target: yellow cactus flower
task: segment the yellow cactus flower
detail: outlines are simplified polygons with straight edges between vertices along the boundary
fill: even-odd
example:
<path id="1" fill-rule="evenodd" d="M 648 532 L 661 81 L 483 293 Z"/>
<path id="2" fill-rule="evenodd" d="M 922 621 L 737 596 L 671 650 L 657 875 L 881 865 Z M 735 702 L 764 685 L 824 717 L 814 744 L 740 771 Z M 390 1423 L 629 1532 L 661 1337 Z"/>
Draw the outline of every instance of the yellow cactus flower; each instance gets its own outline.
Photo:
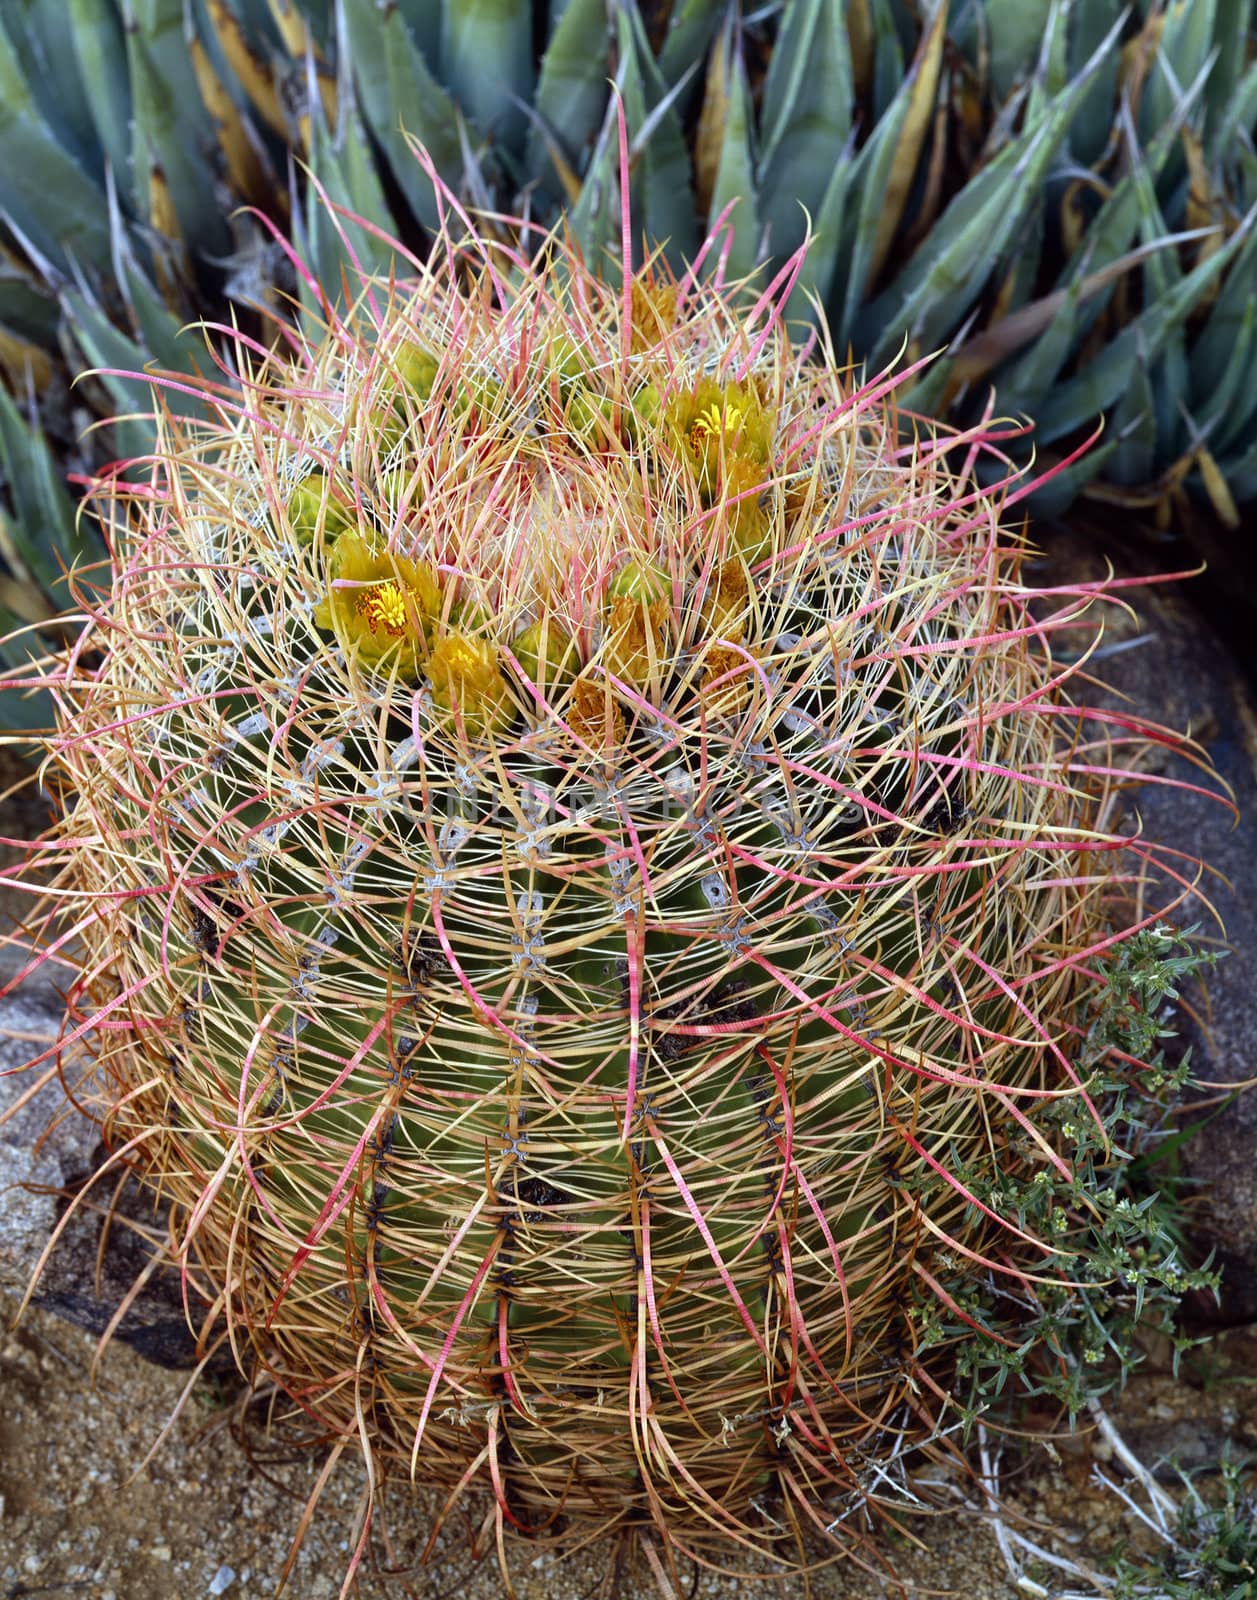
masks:
<path id="1" fill-rule="evenodd" d="M 457 724 L 460 720 L 466 733 L 477 736 L 503 730 L 512 719 L 514 709 L 509 687 L 498 663 L 498 648 L 492 641 L 464 633 L 452 632 L 437 639 L 425 668 L 432 690 L 433 704 L 441 718 Z"/>
<path id="2" fill-rule="evenodd" d="M 346 652 L 364 665 L 394 667 L 411 682 L 418 678 L 427 651 L 431 627 L 441 605 L 441 587 L 435 570 L 429 563 L 412 560 L 375 547 L 355 533 L 345 533 L 337 541 L 328 558 L 328 594 L 313 615 L 317 626 L 334 631 Z"/>
<path id="3" fill-rule="evenodd" d="M 772 519 L 769 507 L 771 495 L 763 464 L 748 456 L 734 455 L 723 464 L 719 494 L 723 522 L 731 545 L 745 561 L 752 561 L 766 553 L 771 541 Z"/>
<path id="4" fill-rule="evenodd" d="M 678 452 L 688 463 L 708 504 L 718 492 L 722 477 L 722 465 L 735 457 L 763 466 L 771 460 L 775 418 L 754 384 L 733 382 L 722 384 L 712 377 L 704 377 L 667 401 L 666 419 Z"/>

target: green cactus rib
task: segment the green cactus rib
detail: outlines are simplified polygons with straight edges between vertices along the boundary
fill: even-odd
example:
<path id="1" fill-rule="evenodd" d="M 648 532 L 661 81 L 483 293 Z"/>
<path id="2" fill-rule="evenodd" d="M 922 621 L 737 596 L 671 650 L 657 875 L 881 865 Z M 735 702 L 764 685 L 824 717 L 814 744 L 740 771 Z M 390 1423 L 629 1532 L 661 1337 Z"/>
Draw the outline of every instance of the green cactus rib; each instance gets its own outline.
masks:
<path id="1" fill-rule="evenodd" d="M 66 714 L 48 748 L 68 809 L 44 856 L 87 950 L 75 1002 L 111 1095 L 105 1133 L 172 1205 L 172 1249 L 215 1327 L 320 1421 L 326 1437 L 360 1438 L 379 1469 L 493 1489 L 498 1526 L 628 1529 L 716 1558 L 743 1545 L 793 1560 L 793 1517 L 819 1518 L 841 1548 L 858 1548 L 849 1508 L 881 1498 L 857 1464 L 951 1426 L 946 1339 L 918 1353 L 912 1307 L 939 1288 L 938 1253 L 1021 1287 L 1052 1280 L 1060 1248 L 980 1199 L 994 1173 L 1065 1166 L 1039 1114 L 1063 1095 L 1086 1095 L 1071 1064 L 1096 993 L 1093 953 L 1121 939 L 1119 882 L 1106 815 L 1121 763 L 1104 723 L 1074 710 L 1050 642 L 1066 626 L 1075 640 L 1104 586 L 1033 601 L 1018 575 L 1025 547 L 999 518 L 1009 491 L 978 488 L 974 463 L 1002 449 L 997 433 L 902 437 L 894 384 L 810 362 L 784 331 L 780 299 L 759 305 L 656 268 L 607 284 L 554 236 L 526 259 L 464 233 L 445 235 L 415 280 L 372 279 L 299 358 L 239 349 L 251 378 L 237 402 L 207 391 L 209 422 L 167 411 L 152 486 L 115 482 L 100 511 L 114 533 L 112 581 L 81 647 L 51 676 Z"/>

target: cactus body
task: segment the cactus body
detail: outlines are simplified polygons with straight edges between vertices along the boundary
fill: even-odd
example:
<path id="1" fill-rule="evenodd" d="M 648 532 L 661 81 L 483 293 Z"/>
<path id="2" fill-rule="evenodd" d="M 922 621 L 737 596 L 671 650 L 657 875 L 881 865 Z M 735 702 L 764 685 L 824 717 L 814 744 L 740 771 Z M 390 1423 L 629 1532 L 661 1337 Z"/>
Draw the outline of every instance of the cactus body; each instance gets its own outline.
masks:
<path id="1" fill-rule="evenodd" d="M 1044 1101 L 1074 1090 L 1070 1053 L 1104 913 L 1103 762 L 1079 761 L 1048 640 L 1088 597 L 1034 619 L 1018 575 L 1023 549 L 968 473 L 982 436 L 901 443 L 889 386 L 805 362 L 766 304 L 751 318 L 703 282 L 606 284 L 570 260 L 562 282 L 545 266 L 479 255 L 475 238 L 441 243 L 412 286 L 375 285 L 296 370 L 273 362 L 218 425 L 170 424 L 150 491 L 108 508 L 117 533 L 103 666 L 69 665 L 54 758 L 72 792 L 64 882 L 93 907 L 81 1001 L 100 1007 L 96 1050 L 117 1091 L 106 1129 L 173 1202 L 174 1250 L 234 1341 L 335 1435 L 361 1435 L 380 1465 L 494 1493 L 498 1516 L 527 1529 L 654 1526 L 689 1549 L 780 1541 L 808 1505 L 845 1538 L 842 1507 L 877 1496 L 857 1467 L 890 1437 L 925 1436 L 946 1416 L 945 1348 L 918 1354 L 913 1308 L 950 1259 L 1050 1275 L 1056 1249 L 976 1197 L 969 1177 L 1054 1159 L 1034 1120 Z"/>

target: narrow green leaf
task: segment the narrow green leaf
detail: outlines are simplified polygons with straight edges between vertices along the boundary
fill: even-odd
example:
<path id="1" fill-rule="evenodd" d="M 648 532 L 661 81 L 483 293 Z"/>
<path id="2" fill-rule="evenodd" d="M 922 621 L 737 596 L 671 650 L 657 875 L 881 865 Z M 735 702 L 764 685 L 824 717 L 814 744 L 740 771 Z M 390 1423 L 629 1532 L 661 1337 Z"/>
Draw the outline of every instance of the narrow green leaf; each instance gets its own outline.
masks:
<path id="1" fill-rule="evenodd" d="M 1172 329 L 1183 321 L 1214 281 L 1225 270 L 1249 234 L 1255 220 L 1252 214 L 1221 251 L 1192 270 L 1161 300 L 1151 306 L 1130 324 L 1085 368 L 1046 396 L 1037 416 L 1039 436 L 1045 443 L 1085 426 L 1117 404 L 1131 382 L 1137 362 L 1154 360 L 1160 353 Z"/>
<path id="2" fill-rule="evenodd" d="M 983 290 L 990 271 L 974 271 L 974 262 L 991 263 L 1011 247 L 1032 209 L 1041 204 L 1042 185 L 1068 128 L 1075 107 L 1087 87 L 1088 75 L 1104 61 L 1116 37 L 1114 32 L 1094 54 L 1088 68 L 1040 117 L 1007 145 L 959 193 L 898 278 L 865 311 L 857 331 L 861 342 L 872 348 L 871 361 L 875 366 L 891 358 L 906 335 L 928 349 L 944 344 Z"/>
<path id="3" fill-rule="evenodd" d="M 823 201 L 836 162 L 850 135 L 853 82 L 849 43 L 842 0 L 799 0 L 785 11 L 782 31 L 773 52 L 763 94 L 758 191 L 760 212 L 773 256 L 785 257 L 802 241 L 806 228 L 805 211 L 814 215 Z"/>
<path id="4" fill-rule="evenodd" d="M 48 4 L 46 0 L 7 0 L 3 8 L 10 41 L 18 54 L 23 74 L 34 95 L 41 118 L 65 151 L 96 179 L 100 171 L 100 148 L 89 107 L 85 104 L 84 89 L 75 52 L 66 49 L 66 20 L 61 6 Z"/>
<path id="5" fill-rule="evenodd" d="M 378 10 L 372 0 L 342 0 L 344 33 L 353 64 L 358 101 L 376 139 L 384 149 L 395 178 L 419 220 L 429 229 L 438 226 L 438 215 L 433 188 L 416 161 L 404 135 L 408 133 L 423 143 L 441 176 L 457 188 L 465 166 L 458 132 L 460 117 L 457 107 L 426 66 L 398 9 Z"/>
<path id="6" fill-rule="evenodd" d="M 881 207 L 911 98 L 911 84 L 905 81 L 891 106 L 875 127 L 851 165 L 848 195 L 857 203 L 845 206 L 844 241 L 839 253 L 840 263 L 846 262 L 846 277 L 837 276 L 830 302 L 830 322 L 840 348 L 852 338 L 857 313 L 866 293 L 874 244 L 877 236 Z M 841 162 L 847 159 L 843 154 L 836 159 Z"/>
<path id="7" fill-rule="evenodd" d="M 230 248 L 230 236 L 214 186 L 213 173 L 204 153 L 212 146 L 213 133 L 197 85 L 185 39 L 183 0 L 130 0 L 130 22 L 125 37 L 133 100 L 132 137 L 137 209 L 145 218 L 150 216 L 150 181 L 155 168 L 163 175 L 185 240 L 193 251 L 221 255 Z"/>
<path id="8" fill-rule="evenodd" d="M 832 295 L 844 230 L 847 202 L 851 186 L 853 163 L 844 156 L 835 163 L 829 186 L 813 222 L 812 240 L 797 283 L 786 308 L 787 319 L 814 320 L 813 299 L 822 310 Z M 838 357 L 843 359 L 843 349 L 838 349 Z"/>
<path id="9" fill-rule="evenodd" d="M 722 14 L 728 10 L 728 0 L 682 0 L 672 8 L 668 30 L 658 57 L 661 75 L 670 88 L 677 84 L 695 61 L 705 58 L 716 35 Z"/>
<path id="10" fill-rule="evenodd" d="M 525 113 L 518 103 L 530 104 L 536 84 L 532 48 L 532 7 L 528 0 L 444 0 L 441 48 L 443 75 L 479 133 L 513 152 L 521 149 L 526 129 Z"/>
<path id="11" fill-rule="evenodd" d="M 1229 325 L 1228 358 L 1207 389 L 1194 391 L 1204 403 L 1196 417 L 1197 429 L 1212 446 L 1215 433 L 1220 433 L 1233 418 L 1241 429 L 1248 427 L 1254 418 L 1244 411 L 1238 399 L 1245 381 L 1257 362 L 1257 299 L 1249 292 L 1240 297 L 1238 323 Z M 1236 261 L 1230 275 L 1232 282 L 1239 274 L 1241 261 Z M 1256 228 L 1249 243 L 1257 241 Z M 1199 348 L 1193 350 L 1193 366 Z"/>
<path id="12" fill-rule="evenodd" d="M 98 141 L 113 169 L 118 188 L 134 211 L 134 188 L 129 131 L 132 116 L 131 93 L 121 22 L 111 0 L 69 0 L 69 24 L 70 44 L 78 63 L 86 104 L 90 108 Z"/>
<path id="13" fill-rule="evenodd" d="M 1251 137 L 1257 125 L 1257 61 L 1244 70 L 1234 91 L 1216 119 L 1207 147 L 1210 170 L 1225 169 L 1242 151 L 1244 137 Z"/>
<path id="14" fill-rule="evenodd" d="M 1050 10 L 1046 20 L 1026 111 L 1027 123 L 1035 121 L 1066 87 L 1070 77 L 1068 61 L 1068 29 L 1072 0 L 1051 0 Z"/>
<path id="15" fill-rule="evenodd" d="M 76 521 L 74 500 L 66 487 L 42 429 L 26 420 L 9 394 L 0 387 L 0 467 L 7 483 L 14 513 L 7 530 L 25 567 L 43 588 L 56 610 L 64 607 L 70 598 L 62 574 L 77 561 L 94 558 L 100 551 L 89 533 L 89 524 Z"/>
<path id="16" fill-rule="evenodd" d="M 1092 80 L 1078 104 L 1069 133 L 1069 150 L 1074 159 L 1083 167 L 1094 167 L 1103 155 L 1111 133 L 1120 61 L 1120 50 L 1115 47 L 1097 66 Z M 1117 23 L 1124 8 L 1121 0 L 1075 0 L 1070 15 L 1068 66 L 1069 77 L 1076 77 L 1093 57 L 1104 39 Z"/>
<path id="17" fill-rule="evenodd" d="M 1205 124 L 1205 144 L 1210 146 L 1215 131 L 1226 116 L 1240 82 L 1247 57 L 1248 34 L 1253 22 L 1252 0 L 1217 0 L 1216 18 L 1213 33 L 1213 46 L 1217 53 L 1205 90 L 1206 117 Z"/>
<path id="18" fill-rule="evenodd" d="M 109 368 L 140 374 L 154 361 L 150 353 L 118 329 L 95 303 L 79 290 L 67 291 L 62 298 L 66 321 L 84 358 L 84 366 L 96 369 Z M 155 437 L 154 400 L 151 386 L 142 375 L 134 377 L 109 376 L 100 378 L 120 412 L 131 420 L 114 426 L 118 454 L 131 458 L 152 450 Z M 163 404 L 175 414 L 194 417 L 204 415 L 204 408 L 191 396 L 163 388 Z"/>
<path id="19" fill-rule="evenodd" d="M 1257 279 L 1257 228 L 1250 233 L 1227 275 L 1208 315 L 1193 344 L 1191 359 L 1191 399 L 1196 408 L 1205 409 L 1217 388 L 1219 376 L 1226 368 L 1232 358 L 1237 336 L 1253 303 L 1253 287 Z"/>
<path id="20" fill-rule="evenodd" d="M 1108 420 L 1108 428 L 1116 445 L 1106 476 L 1116 483 L 1130 486 L 1146 484 L 1154 475 L 1157 456 L 1158 430 L 1153 387 L 1146 365 L 1137 355 L 1127 385 L 1113 414 Z"/>
<path id="21" fill-rule="evenodd" d="M 547 138 L 556 140 L 566 160 L 579 172 L 583 169 L 607 104 L 609 40 L 605 0 L 570 0 L 553 30 L 540 67 L 534 109 L 542 125 L 532 124 L 528 139 L 526 169 L 532 179 L 545 179 L 553 170 Z M 562 185 L 555 177 L 551 181 L 557 198 L 562 196 Z"/>
<path id="22" fill-rule="evenodd" d="M 397 231 L 351 90 L 338 107 L 338 128 L 334 138 L 321 115 L 313 117 L 310 164 L 329 201 L 392 235 Z M 314 274 L 331 299 L 346 280 L 351 300 L 362 289 L 349 249 L 366 272 L 386 276 L 395 253 L 370 230 L 343 216 L 333 218 L 312 184 L 307 191 L 305 245 Z"/>
<path id="23" fill-rule="evenodd" d="M 0 19 L 0 145 L 5 155 L 0 167 L 0 213 L 11 216 L 26 237 L 61 270 L 69 273 L 71 257 L 82 263 L 104 267 L 109 261 L 109 235 L 98 186 L 59 144 L 39 114 L 4 25 Z"/>
<path id="24" fill-rule="evenodd" d="M 670 92 L 652 56 L 637 9 L 621 8 L 617 15 L 617 34 L 623 73 L 623 94 L 627 129 L 635 157 L 633 218 L 639 234 L 652 244 L 666 243 L 668 259 L 679 269 L 696 249 L 695 210 L 688 151 L 674 103 L 665 105 Z M 642 138 L 649 119 L 650 131 Z"/>
<path id="25" fill-rule="evenodd" d="M 1205 66 L 1213 42 L 1218 0 L 1172 0 L 1166 10 L 1158 49 L 1144 85 L 1139 107 L 1138 124 L 1142 139 L 1147 143 L 1173 113 L 1178 99 L 1196 79 Z"/>
<path id="26" fill-rule="evenodd" d="M 709 223 L 733 200 L 736 204 L 730 219 L 733 227 L 733 239 L 728 255 L 727 270 L 731 278 L 748 276 L 756 266 L 760 226 L 753 174 L 754 166 L 752 146 L 751 103 L 741 51 L 737 48 L 732 31 L 728 30 L 717 48 L 722 52 L 727 104 L 718 164 L 711 200 Z"/>

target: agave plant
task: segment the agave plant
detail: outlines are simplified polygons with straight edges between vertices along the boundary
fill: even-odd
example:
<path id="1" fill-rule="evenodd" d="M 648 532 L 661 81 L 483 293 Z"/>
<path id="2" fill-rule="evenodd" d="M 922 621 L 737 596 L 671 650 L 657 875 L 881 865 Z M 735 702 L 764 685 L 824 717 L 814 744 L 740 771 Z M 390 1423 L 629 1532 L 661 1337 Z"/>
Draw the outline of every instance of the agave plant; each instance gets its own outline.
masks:
<path id="1" fill-rule="evenodd" d="M 970 1290 L 1006 1285 L 990 1316 L 1019 1317 L 1050 1286 L 1072 1304 L 1076 1259 L 1104 1188 L 1104 1128 L 1092 1099 L 1103 952 L 1121 949 L 1130 927 L 1113 863 L 1155 853 L 1109 832 L 1121 744 L 1143 734 L 1071 704 L 1051 640 L 1077 628 L 1105 586 L 1047 596 L 1046 608 L 1021 584 L 1023 546 L 1001 517 L 1027 488 L 982 489 L 977 461 L 1000 451 L 997 432 L 923 433 L 904 445 L 894 377 L 866 381 L 792 342 L 783 318 L 795 257 L 775 292 L 751 303 L 720 271 L 719 238 L 692 268 L 592 273 L 560 234 L 527 255 L 478 236 L 427 163 L 449 222 L 408 277 L 367 278 L 317 338 L 276 352 L 240 339 L 250 381 L 234 399 L 207 387 L 205 418 L 163 413 L 161 443 L 144 482 L 116 478 L 99 492 L 112 560 L 76 586 L 89 628 L 45 680 L 63 711 L 44 762 L 66 814 L 34 859 L 52 902 L 32 922 L 46 960 L 81 942 L 64 1050 L 88 1043 L 113 1160 L 131 1164 L 169 1203 L 173 1257 L 206 1346 L 224 1340 L 343 1447 L 357 1439 L 372 1461 L 372 1483 L 409 1476 L 491 1496 L 500 1551 L 507 1526 L 571 1542 L 620 1530 L 662 1571 L 677 1555 L 803 1563 L 802 1528 L 871 1563 L 854 1515 L 893 1505 L 907 1444 L 938 1448 L 965 1419 L 948 1389 L 959 1343 L 1022 1344 L 984 1321 Z M 1060 1314 L 1021 1357 L 1050 1388 L 1070 1315 Z M 1083 1186 L 1059 1114 L 1097 1121 Z"/>

